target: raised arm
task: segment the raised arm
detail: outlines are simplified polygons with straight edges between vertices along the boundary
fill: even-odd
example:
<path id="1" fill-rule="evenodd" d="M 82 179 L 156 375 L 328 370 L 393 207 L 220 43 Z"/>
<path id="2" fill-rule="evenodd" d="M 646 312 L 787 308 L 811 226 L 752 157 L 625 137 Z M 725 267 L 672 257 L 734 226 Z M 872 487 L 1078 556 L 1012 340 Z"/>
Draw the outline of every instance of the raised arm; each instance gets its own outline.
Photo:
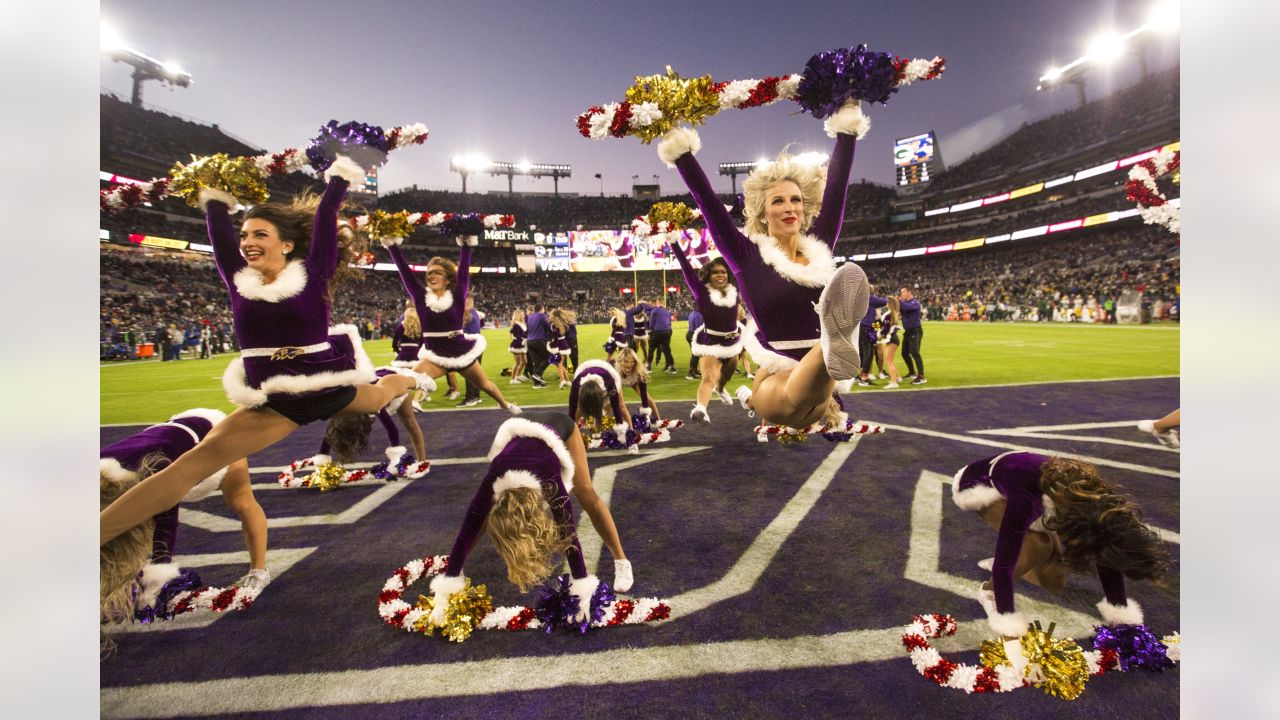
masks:
<path id="1" fill-rule="evenodd" d="M 460 250 L 460 254 L 453 291 L 455 303 L 461 308 L 469 291 L 470 277 L 469 269 L 471 264 L 472 246 L 468 245 L 463 245 Z"/>
<path id="2" fill-rule="evenodd" d="M 228 289 L 233 288 L 233 275 L 247 264 L 240 252 L 238 234 L 231 221 L 228 205 L 220 200 L 209 200 L 205 205 L 207 233 L 214 250 L 214 258 L 220 275 Z"/>
<path id="3" fill-rule="evenodd" d="M 856 144 L 856 136 L 842 132 L 837 134 L 836 143 L 828 167 L 827 178 L 821 209 L 810 230 L 811 234 L 825 241 L 833 248 L 843 223 L 848 185 Z"/>
<path id="4" fill-rule="evenodd" d="M 399 244 L 387 246 L 388 252 L 397 268 L 403 286 L 410 298 L 418 305 L 424 299 L 425 287 L 413 271 L 404 255 Z"/>
<path id="5" fill-rule="evenodd" d="M 706 295 L 707 291 L 700 281 L 697 272 L 692 266 L 684 252 L 680 247 L 678 243 L 670 243 L 670 247 L 676 258 L 687 285 L 696 298 L 700 300 Z"/>
<path id="6" fill-rule="evenodd" d="M 679 128 L 670 132 L 659 146 L 659 153 L 669 166 L 673 165 L 679 172 L 700 210 L 722 255 L 735 273 L 740 269 L 739 260 L 743 257 L 746 245 L 750 242 L 737 227 L 728 211 L 713 190 L 707 177 L 693 155 L 701 144 L 695 131 Z"/>
<path id="7" fill-rule="evenodd" d="M 311 242 L 307 260 L 308 270 L 325 279 L 332 277 L 336 269 L 339 256 L 337 223 L 339 212 L 346 195 L 349 184 L 347 180 L 337 175 L 330 178 L 315 214 Z"/>

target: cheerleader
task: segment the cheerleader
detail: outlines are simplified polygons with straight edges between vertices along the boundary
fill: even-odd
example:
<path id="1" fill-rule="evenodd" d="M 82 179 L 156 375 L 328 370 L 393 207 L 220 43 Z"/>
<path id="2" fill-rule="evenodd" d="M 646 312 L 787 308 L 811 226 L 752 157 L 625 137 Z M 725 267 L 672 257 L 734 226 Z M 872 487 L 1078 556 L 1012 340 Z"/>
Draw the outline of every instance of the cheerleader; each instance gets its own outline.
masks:
<path id="1" fill-rule="evenodd" d="M 1029 622 L 1015 609 L 1013 579 L 1019 577 L 1055 593 L 1064 588 L 1067 571 L 1085 572 L 1096 569 L 1105 597 L 1097 606 L 1106 624 L 1142 624 L 1142 609 L 1126 595 L 1124 577 L 1158 582 L 1169 565 L 1168 551 L 1160 537 L 1143 523 L 1141 509 L 1100 476 L 1096 467 L 1081 461 L 1049 457 L 1029 452 L 1008 452 L 970 463 L 955 474 L 953 501 L 962 509 L 977 512 L 998 533 L 994 557 L 978 564 L 991 572 L 991 579 L 981 584 L 978 600 L 986 611 L 991 629 L 1008 638 L 1022 636 Z"/>
<path id="2" fill-rule="evenodd" d="M 640 399 L 642 413 L 647 408 L 652 413 L 654 420 L 661 419 L 660 413 L 655 402 L 648 392 L 649 373 L 640 360 L 636 352 L 630 348 L 622 348 L 614 359 L 612 363 L 619 373 L 622 386 L 635 389 Z"/>
<path id="3" fill-rule="evenodd" d="M 896 358 L 898 347 L 900 343 L 900 334 L 903 330 L 900 309 L 900 300 L 896 297 L 891 295 L 886 297 L 887 302 L 885 315 L 881 319 L 878 342 L 890 382 L 886 385 L 887 389 L 898 389 L 901 376 L 896 365 Z"/>
<path id="4" fill-rule="evenodd" d="M 646 304 L 641 300 L 637 299 L 636 305 L 626 311 L 627 318 L 632 327 L 632 341 L 631 346 L 641 358 L 647 358 L 649 354 L 649 317 L 646 311 Z M 646 370 L 652 370 L 646 363 Z"/>
<path id="5" fill-rule="evenodd" d="M 482 530 L 486 530 L 507 568 L 508 579 L 522 591 L 527 591 L 554 573 L 557 554 L 566 557 L 572 578 L 570 592 L 580 605 L 575 622 L 586 622 L 592 597 L 601 581 L 587 570 L 575 526 L 570 495 L 581 504 L 615 558 L 614 590 L 625 592 L 633 585 L 631 564 L 624 556 L 611 515 L 592 487 L 584 442 L 574 422 L 561 412 L 534 411 L 524 417 L 507 419 L 499 428 L 489 452 L 490 466 L 469 506 L 449 556 L 446 573 L 435 577 L 430 586 L 435 598 L 430 623 L 443 625 L 450 595 L 465 588 L 464 565 Z"/>
<path id="6" fill-rule="evenodd" d="M 518 307 L 512 313 L 509 331 L 511 341 L 508 348 L 513 358 L 513 366 L 511 370 L 511 378 L 509 384 L 518 384 L 523 383 L 522 377 L 527 366 L 527 350 L 526 343 L 527 329 L 525 323 L 525 311 Z"/>
<path id="7" fill-rule="evenodd" d="M 620 428 L 619 437 L 625 437 L 625 430 L 633 428 L 631 417 L 621 393 L 623 382 L 618 370 L 609 362 L 598 360 L 588 360 L 576 369 L 571 386 L 568 405 L 568 414 L 577 424 L 603 427 L 606 404 L 611 413 L 614 425 Z"/>
<path id="8" fill-rule="evenodd" d="M 677 244 L 672 249 L 678 261 L 686 283 L 694 297 L 696 306 L 703 318 L 703 325 L 691 338 L 691 353 L 699 358 L 700 383 L 697 392 L 697 401 L 690 414 L 691 419 L 709 423 L 708 403 L 713 394 L 726 403 L 732 404 L 732 398 L 725 388 L 736 370 L 737 358 L 743 348 L 743 327 L 738 321 L 738 293 L 727 264 L 721 257 L 701 265 L 701 269 L 695 270 L 683 251 Z"/>
<path id="9" fill-rule="evenodd" d="M 710 245 L 707 233 L 701 230 L 692 230 L 686 229 L 681 233 L 678 243 L 680 247 L 684 252 L 691 265 L 695 268 L 700 268 L 710 260 Z"/>
<path id="10" fill-rule="evenodd" d="M 414 275 L 400 245 L 404 238 L 383 238 L 383 242 L 397 267 L 403 285 L 414 304 L 423 326 L 423 342 L 416 371 L 437 379 L 451 371 L 456 371 L 498 402 L 499 406 L 514 414 L 519 414 L 521 408 L 506 400 L 498 387 L 488 379 L 477 360 L 487 347 L 483 334 L 468 334 L 463 331 L 463 312 L 468 291 L 472 245 L 462 237 L 459 264 L 437 255 L 428 261 L 424 284 Z M 456 388 L 451 384 L 450 399 L 457 399 Z"/>
<path id="11" fill-rule="evenodd" d="M 548 348 L 550 355 L 550 364 L 554 365 L 560 378 L 560 389 L 564 389 L 570 386 L 570 378 L 567 367 L 570 361 L 570 347 L 567 337 L 569 326 L 576 321 L 576 315 L 573 311 L 562 308 L 555 308 L 547 315 L 551 328 L 551 338 L 548 342 Z"/>
<path id="12" fill-rule="evenodd" d="M 316 466 L 335 460 L 338 465 L 344 465 L 355 460 L 368 450 L 373 421 L 375 416 L 387 434 L 389 444 L 385 452 L 389 468 L 394 469 L 404 457 L 408 449 L 401 442 L 400 434 L 392 415 L 396 415 L 409 436 L 414 452 L 413 458 L 423 462 L 427 461 L 424 437 L 411 404 L 398 397 L 375 414 L 369 415 L 348 414 L 334 417 L 328 421 L 318 456 L 313 459 Z M 380 378 L 395 373 L 392 368 L 379 368 L 376 372 Z M 428 378 L 427 382 L 429 389 L 434 389 L 434 384 Z"/>
<path id="13" fill-rule="evenodd" d="M 607 354 L 606 361 L 612 361 L 616 352 L 627 345 L 627 333 L 628 317 L 623 311 L 616 307 L 610 307 L 608 311 L 610 318 L 610 334 L 604 345 L 604 349 Z"/>
<path id="14" fill-rule="evenodd" d="M 100 449 L 100 501 L 103 509 L 126 491 L 195 447 L 226 416 L 222 411 L 198 408 L 179 413 L 168 420 Z M 138 579 L 146 564 L 163 565 L 171 563 L 177 540 L 179 506 L 175 504 L 100 546 L 100 609 L 103 622 L 114 623 L 131 619 L 136 608 L 135 598 L 143 591 Z M 267 539 L 267 518 L 252 493 L 247 461 L 241 458 L 218 470 L 190 489 L 182 501 L 195 502 L 220 489 L 224 499 L 240 519 L 249 560 L 249 572 L 235 584 L 256 595 L 271 581 L 270 573 L 265 566 Z M 147 572 L 147 576 L 163 579 L 170 567 Z"/>
<path id="15" fill-rule="evenodd" d="M 395 326 L 392 341 L 392 348 L 395 353 L 395 357 L 391 363 L 393 367 L 411 368 L 417 365 L 419 352 L 421 347 L 422 333 L 421 322 L 411 299 L 406 301 L 402 316 Z"/>
<path id="16" fill-rule="evenodd" d="M 839 410 L 832 398 L 837 382 L 852 381 L 858 374 L 860 359 L 855 337 L 860 318 L 866 313 L 869 293 L 866 275 L 859 266 L 848 262 L 837 270 L 831 251 L 841 227 L 857 135 L 866 131 L 867 122 L 856 102 L 850 102 L 824 122 L 828 135 L 837 138 L 828 169 L 806 165 L 785 154 L 753 171 L 744 185 L 746 233 L 738 229 L 693 155 L 702 146 L 695 129 L 676 128 L 666 133 L 657 150 L 665 164 L 677 168 L 698 205 L 718 248 L 735 277 L 738 290 L 752 318 L 744 333 L 746 346 L 759 367 L 749 404 L 768 421 L 797 428 L 837 417 Z"/>
<path id="17" fill-rule="evenodd" d="M 320 199 L 304 196 L 291 204 L 265 203 L 249 210 L 238 235 L 230 220 L 229 207 L 238 202 L 230 194 L 206 187 L 201 190 L 215 262 L 228 290 L 240 354 L 228 367 L 222 382 L 231 400 L 241 406 L 220 423 L 202 441 L 165 468 L 134 486 L 100 513 L 100 545 L 176 504 L 194 485 L 217 470 L 281 441 L 302 425 L 342 413 L 371 414 L 417 386 L 414 379 L 398 375 L 386 376 L 373 385 L 374 371 L 354 326 L 328 327 L 333 285 L 357 258 L 351 235 L 338 236 L 337 220 L 349 183 L 343 176 L 364 178 L 364 170 L 341 156 L 326 173 L 327 187 Z"/>

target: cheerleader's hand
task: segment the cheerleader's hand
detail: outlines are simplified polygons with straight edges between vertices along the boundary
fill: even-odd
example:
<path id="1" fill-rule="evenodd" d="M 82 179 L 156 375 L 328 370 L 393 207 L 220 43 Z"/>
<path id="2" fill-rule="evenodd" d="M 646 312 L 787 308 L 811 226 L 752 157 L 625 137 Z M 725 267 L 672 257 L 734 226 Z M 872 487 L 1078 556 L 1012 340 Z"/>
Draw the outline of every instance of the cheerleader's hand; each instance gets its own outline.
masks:
<path id="1" fill-rule="evenodd" d="M 1006 657 L 1009 659 L 1019 676 L 1024 675 L 1028 664 L 1028 659 L 1023 652 L 1020 639 L 1008 639 L 1003 641 Z"/>
<path id="2" fill-rule="evenodd" d="M 576 623 L 586 622 L 590 616 L 590 602 L 599 584 L 599 579 L 592 574 L 584 578 L 571 580 L 569 594 L 578 601 L 578 613 L 571 619 Z"/>
<path id="3" fill-rule="evenodd" d="M 323 176 L 326 181 L 336 176 L 344 179 L 353 184 L 363 184 L 366 179 L 366 171 L 356 162 L 346 155 L 338 154 L 332 164 L 324 171 Z"/>
<path id="4" fill-rule="evenodd" d="M 870 121 L 861 110 L 859 101 L 849 99 L 839 110 L 824 121 L 824 130 L 829 137 L 834 138 L 839 134 L 853 135 L 860 140 L 869 131 Z"/>
<path id="5" fill-rule="evenodd" d="M 455 593 L 464 589 L 466 585 L 466 579 L 464 575 L 454 576 L 441 575 L 435 577 L 431 582 L 430 587 L 433 593 L 433 609 L 428 618 L 432 625 L 439 627 L 444 625 L 450 597 Z"/>

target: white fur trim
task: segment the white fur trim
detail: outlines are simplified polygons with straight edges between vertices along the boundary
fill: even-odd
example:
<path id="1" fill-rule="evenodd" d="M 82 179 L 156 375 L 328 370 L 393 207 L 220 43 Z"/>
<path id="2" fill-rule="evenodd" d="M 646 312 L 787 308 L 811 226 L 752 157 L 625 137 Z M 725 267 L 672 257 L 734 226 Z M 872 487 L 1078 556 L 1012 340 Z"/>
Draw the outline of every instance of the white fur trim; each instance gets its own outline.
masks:
<path id="1" fill-rule="evenodd" d="M 599 578 L 594 575 L 588 575 L 583 578 L 572 579 L 569 586 L 569 593 L 578 599 L 580 614 L 578 620 L 589 616 L 590 611 L 590 601 L 592 596 L 600 584 Z"/>
<path id="2" fill-rule="evenodd" d="M 318 466 L 332 463 L 333 459 L 331 455 L 322 453 L 318 453 L 310 458 L 312 462 L 315 466 Z"/>
<path id="3" fill-rule="evenodd" d="M 652 409 L 648 407 L 643 407 L 639 409 L 639 414 L 647 417 L 652 414 Z"/>
<path id="4" fill-rule="evenodd" d="M 111 481 L 118 483 L 125 483 L 136 481 L 138 477 L 138 473 L 124 468 L 117 459 L 109 457 L 104 458 L 100 458 L 100 475 Z"/>
<path id="5" fill-rule="evenodd" d="M 211 426 L 215 426 L 220 422 L 226 418 L 226 413 L 220 410 L 204 408 L 194 408 L 177 413 L 169 419 L 170 422 L 185 417 L 193 417 L 205 419 L 211 423 Z"/>
<path id="6" fill-rule="evenodd" d="M 580 385 L 588 383 L 598 385 L 603 390 L 607 390 L 604 380 L 599 375 L 593 374 L 580 376 L 582 377 L 575 376 L 575 380 L 579 381 Z"/>
<path id="7" fill-rule="evenodd" d="M 476 342 L 471 350 L 458 357 L 450 357 L 439 355 L 429 350 L 425 342 L 419 350 L 419 358 L 428 360 L 439 367 L 449 369 L 461 369 L 465 368 L 477 359 L 487 349 L 487 340 L 480 334 L 466 334 L 462 336 Z"/>
<path id="8" fill-rule="evenodd" d="M 442 623 L 449 596 L 464 589 L 466 585 L 466 577 L 462 573 L 457 576 L 436 575 L 431 581 L 429 586 L 434 595 L 435 603 L 431 617 Z"/>
<path id="9" fill-rule="evenodd" d="M 710 284 L 704 285 L 708 291 L 709 298 L 713 305 L 720 307 L 731 308 L 737 306 L 739 300 L 737 287 L 733 283 L 729 283 L 723 292 L 714 289 Z"/>
<path id="10" fill-rule="evenodd" d="M 392 446 L 386 448 L 384 452 L 390 467 L 394 468 L 398 464 L 400 460 L 408 451 L 406 446 L 400 445 Z"/>
<path id="11" fill-rule="evenodd" d="M 399 246 L 404 242 L 405 238 L 401 237 L 383 237 L 378 240 L 383 246 L 389 248 L 393 246 Z"/>
<path id="12" fill-rule="evenodd" d="M 334 161 L 323 173 L 323 177 L 326 182 L 335 176 L 343 178 L 352 184 L 363 184 L 366 180 L 367 174 L 363 167 L 347 156 L 337 155 Z"/>
<path id="13" fill-rule="evenodd" d="M 510 441 L 517 437 L 529 437 L 542 440 L 554 451 L 561 463 L 561 479 L 566 491 L 571 491 L 573 487 L 574 467 L 573 459 L 563 441 L 556 432 L 547 426 L 523 418 L 510 418 L 502 423 L 496 434 L 487 457 L 491 462 Z"/>
<path id="14" fill-rule="evenodd" d="M 829 137 L 834 138 L 839 134 L 852 135 L 859 139 L 863 138 L 870 129 L 870 121 L 862 111 L 858 101 L 846 101 L 842 108 L 824 121 L 824 129 Z"/>
<path id="15" fill-rule="evenodd" d="M 220 486 L 227 472 L 225 467 L 202 480 L 190 489 L 186 495 L 182 498 L 181 502 L 196 502 L 202 500 L 220 488 Z"/>
<path id="16" fill-rule="evenodd" d="M 1015 611 L 1010 613 L 998 613 L 988 616 L 988 623 L 992 630 L 1004 636 L 1019 637 L 1026 633 L 1028 625 L 1026 618 L 1020 613 Z"/>
<path id="17" fill-rule="evenodd" d="M 730 359 L 738 356 L 745 344 L 745 330 L 739 322 L 739 338 L 731 345 L 726 346 L 718 345 L 706 345 L 699 343 L 698 338 L 701 330 L 694 332 L 691 341 L 691 354 L 697 356 L 708 356 L 723 359 Z"/>
<path id="18" fill-rule="evenodd" d="M 620 390 L 623 386 L 621 377 L 615 366 L 606 361 L 598 359 L 582 361 L 574 372 L 574 379 L 581 377 L 586 369 L 592 369 L 604 370 L 613 379 L 616 389 Z"/>
<path id="19" fill-rule="evenodd" d="M 686 127 L 675 127 L 665 133 L 657 148 L 660 159 L 669 167 L 674 169 L 676 159 L 687 153 L 696 154 L 701 148 L 701 141 L 699 135 L 695 129 Z"/>
<path id="20" fill-rule="evenodd" d="M 401 368 L 407 368 L 411 369 L 417 365 L 419 361 L 413 360 L 406 361 L 398 360 L 394 360 L 390 362 L 390 367 L 398 369 Z"/>
<path id="21" fill-rule="evenodd" d="M 246 299 L 270 302 L 277 302 L 296 296 L 303 291 L 308 281 L 308 274 L 302 260 L 296 259 L 289 261 L 273 282 L 265 283 L 262 273 L 250 267 L 245 267 L 236 272 L 233 277 L 233 283 L 238 293 Z"/>
<path id="22" fill-rule="evenodd" d="M 160 591 L 166 583 L 180 576 L 179 566 L 172 563 L 149 563 L 142 568 L 139 580 L 140 588 L 140 593 L 137 600 L 137 607 L 141 608 L 152 607 L 156 601 Z"/>
<path id="23" fill-rule="evenodd" d="M 238 207 L 240 203 L 237 198 L 225 191 L 213 187 L 202 186 L 197 193 L 198 201 L 201 207 L 206 207 L 209 202 L 214 201 L 220 201 L 227 205 L 229 209 L 233 210 Z"/>
<path id="24" fill-rule="evenodd" d="M 540 481 L 533 473 L 523 470 L 509 470 L 497 478 L 493 486 L 494 499 L 496 500 L 504 493 L 515 488 L 527 488 L 541 492 L 542 487 Z"/>
<path id="25" fill-rule="evenodd" d="M 442 296 L 438 295 L 428 288 L 424 294 L 424 302 L 427 308 L 435 312 L 442 313 L 447 312 L 453 305 L 454 300 L 452 290 L 448 291 Z"/>
<path id="26" fill-rule="evenodd" d="M 960 508 L 967 511 L 981 511 L 1003 497 L 995 487 L 987 485 L 976 485 L 963 490 L 959 490 L 959 484 L 964 471 L 969 466 L 964 466 L 954 474 L 952 488 L 952 498 L 955 505 Z"/>
<path id="27" fill-rule="evenodd" d="M 828 246 L 820 240 L 808 234 L 800 234 L 797 239 L 798 248 L 810 262 L 806 266 L 790 259 L 772 236 L 766 234 L 750 235 L 750 238 L 758 247 L 762 260 L 780 275 L 790 281 L 807 287 L 820 288 L 825 287 L 830 281 L 836 270 L 834 259 Z"/>
<path id="28" fill-rule="evenodd" d="M 474 247 L 478 246 L 479 241 L 479 237 L 474 235 L 469 235 L 465 236 L 458 236 L 454 238 L 458 246 L 469 246 Z"/>
<path id="29" fill-rule="evenodd" d="M 749 318 L 742 335 L 743 343 L 755 363 L 772 374 L 791 369 L 798 365 L 799 361 L 766 348 L 756 336 L 757 328 L 753 318 Z M 818 339 L 814 338 L 814 344 L 818 344 Z"/>
<path id="30" fill-rule="evenodd" d="M 396 414 L 402 405 L 407 395 L 399 395 L 392 399 L 384 408 L 387 413 L 392 415 Z"/>
<path id="31" fill-rule="evenodd" d="M 1134 599 L 1128 599 L 1126 605 L 1120 606 L 1114 605 L 1104 598 L 1097 606 L 1104 621 L 1107 625 L 1124 624 L 1138 625 L 1144 622 L 1143 610 Z"/>
<path id="32" fill-rule="evenodd" d="M 363 346 L 356 327 L 349 324 L 330 325 L 328 335 L 346 333 L 351 339 L 355 363 L 354 369 L 335 372 L 329 371 L 308 375 L 279 375 L 268 378 L 259 389 L 248 385 L 242 358 L 233 359 L 222 376 L 224 390 L 231 402 L 244 407 L 258 407 L 266 403 L 268 395 L 277 393 L 294 394 L 344 386 L 353 386 L 375 382 L 377 378 L 374 368 Z"/>

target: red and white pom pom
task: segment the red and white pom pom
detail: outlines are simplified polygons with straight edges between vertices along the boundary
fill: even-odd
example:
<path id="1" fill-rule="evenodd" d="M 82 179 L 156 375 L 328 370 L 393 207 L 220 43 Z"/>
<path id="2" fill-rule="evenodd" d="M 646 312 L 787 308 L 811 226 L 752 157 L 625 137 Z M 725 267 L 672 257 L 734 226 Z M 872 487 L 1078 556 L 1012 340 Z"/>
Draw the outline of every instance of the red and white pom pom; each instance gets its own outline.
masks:
<path id="1" fill-rule="evenodd" d="M 955 663 L 944 658 L 928 643 L 928 638 L 953 635 L 957 628 L 954 618 L 941 614 L 916 615 L 912 623 L 905 628 L 901 640 L 918 672 L 938 685 L 962 690 L 966 693 L 1009 692 L 1026 684 L 1022 676 L 1011 665 L 995 668 Z"/>
<path id="2" fill-rule="evenodd" d="M 262 155 L 253 158 L 254 164 L 264 176 L 271 175 L 282 175 L 302 171 L 310 166 L 306 153 L 297 148 L 288 148 L 281 152 Z"/>
<path id="3" fill-rule="evenodd" d="M 110 214 L 121 210 L 134 208 L 144 205 L 156 203 L 166 197 L 171 180 L 167 177 L 153 179 L 145 182 L 127 181 L 115 187 L 100 191 L 100 209 Z"/>
<path id="4" fill-rule="evenodd" d="M 412 124 L 393 128 L 385 133 L 390 145 L 394 149 L 398 149 L 412 145 L 424 143 L 428 137 L 428 129 L 423 123 L 414 123 Z"/>
<path id="5" fill-rule="evenodd" d="M 409 586 L 425 576 L 434 576 L 447 570 L 448 556 L 439 555 L 411 561 L 397 570 L 385 583 L 379 595 L 378 613 L 386 624 L 410 632 L 415 632 L 413 625 L 429 612 L 403 601 L 402 596 Z"/>
<path id="6" fill-rule="evenodd" d="M 945 70 L 945 59 L 935 56 L 932 60 L 899 58 L 894 62 L 896 73 L 895 84 L 899 86 L 907 86 L 916 81 L 923 80 L 931 80 L 940 76 Z"/>
<path id="7" fill-rule="evenodd" d="M 321 456 L 317 455 L 301 459 L 295 460 L 284 470 L 279 473 L 277 477 L 277 483 L 286 488 L 305 487 L 310 483 L 303 484 L 303 479 L 297 478 L 297 472 L 303 469 L 317 466 L 316 457 L 322 457 L 327 458 L 327 456 Z"/>
<path id="8" fill-rule="evenodd" d="M 753 79 L 729 81 L 715 84 L 714 88 L 718 95 L 721 109 L 743 109 L 770 105 L 782 99 L 794 100 L 802 77 L 799 73 L 778 77 L 773 76 L 762 79 Z"/>
<path id="9" fill-rule="evenodd" d="M 1174 233 L 1180 233 L 1180 208 L 1171 202 L 1158 188 L 1156 182 L 1157 178 L 1180 169 L 1180 151 L 1163 150 L 1155 157 L 1144 160 L 1134 165 L 1129 172 L 1126 187 L 1127 199 L 1137 204 L 1145 223 L 1160 225 Z"/>
<path id="10" fill-rule="evenodd" d="M 609 103 L 602 106 L 594 106 L 578 116 L 577 123 L 581 135 L 597 141 L 610 136 L 621 138 L 626 136 L 631 131 L 646 127 L 661 119 L 663 115 L 657 104 L 653 102 L 637 103 L 623 102 L 621 103 Z"/>
<path id="11" fill-rule="evenodd" d="M 662 419 L 658 420 L 654 420 L 650 422 L 650 427 L 656 429 L 664 429 L 679 428 L 684 426 L 684 421 L 680 419 Z"/>
<path id="12" fill-rule="evenodd" d="M 786 426 L 781 426 L 770 424 L 762 424 L 754 428 L 759 442 L 767 442 L 770 436 L 793 436 L 817 434 L 830 432 L 849 433 L 853 435 L 884 434 L 884 426 L 866 422 L 847 421 L 834 425 L 817 422 L 803 429 L 798 429 Z"/>
<path id="13" fill-rule="evenodd" d="M 259 594 L 238 586 L 232 586 L 227 588 L 207 587 L 181 593 L 170 602 L 170 612 L 175 616 L 192 612 L 220 612 L 244 610 L 250 606 Z"/>

